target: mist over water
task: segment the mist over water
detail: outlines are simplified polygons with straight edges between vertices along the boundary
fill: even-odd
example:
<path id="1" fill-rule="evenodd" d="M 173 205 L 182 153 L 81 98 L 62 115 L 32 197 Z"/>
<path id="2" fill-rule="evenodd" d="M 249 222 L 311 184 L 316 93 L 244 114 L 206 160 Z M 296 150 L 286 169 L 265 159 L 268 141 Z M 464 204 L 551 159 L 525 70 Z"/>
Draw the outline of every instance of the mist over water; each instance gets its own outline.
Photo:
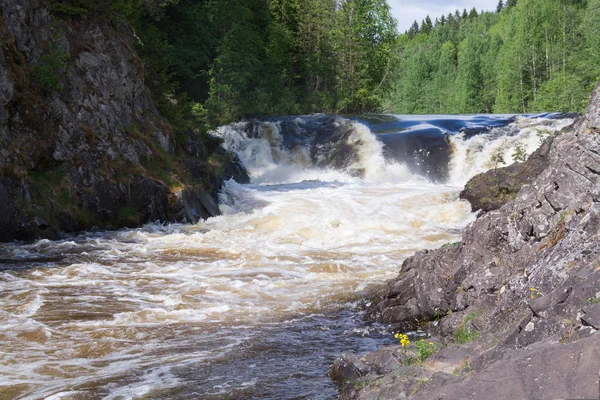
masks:
<path id="1" fill-rule="evenodd" d="M 82 234 L 62 241 L 0 245 L 0 399 L 36 399 L 157 398 L 300 398 L 323 399 L 335 396 L 335 389 L 325 376 L 327 367 L 344 350 L 363 352 L 392 341 L 387 327 L 362 324 L 358 307 L 361 295 L 398 273 L 402 260 L 418 250 L 460 240 L 460 230 L 475 219 L 468 204 L 457 199 L 461 187 L 471 177 L 492 167 L 492 154 L 502 153 L 507 163 L 518 144 L 529 154 L 539 146 L 541 137 L 569 125 L 573 120 L 549 115 L 536 117 L 492 116 L 447 117 L 364 116 L 345 118 L 319 115 L 237 123 L 220 128 L 214 133 L 224 139 L 224 147 L 237 153 L 252 177 L 249 185 L 228 181 L 219 197 L 222 215 L 194 225 L 149 225 L 140 229 Z"/>

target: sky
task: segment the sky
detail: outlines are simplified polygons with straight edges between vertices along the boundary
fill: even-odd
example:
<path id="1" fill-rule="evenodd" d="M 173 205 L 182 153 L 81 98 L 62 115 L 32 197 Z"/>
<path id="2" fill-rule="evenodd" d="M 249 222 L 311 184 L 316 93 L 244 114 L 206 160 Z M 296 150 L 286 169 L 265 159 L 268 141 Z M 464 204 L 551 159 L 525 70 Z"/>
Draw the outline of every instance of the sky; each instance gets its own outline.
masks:
<path id="1" fill-rule="evenodd" d="M 412 24 L 414 20 L 421 22 L 428 14 L 434 22 L 436 17 L 440 17 L 458 9 L 462 11 L 465 7 L 468 11 L 474 7 L 479 11 L 482 10 L 486 11 L 495 10 L 499 0 L 388 0 L 388 3 L 391 7 L 393 15 L 398 20 L 398 31 L 401 33 L 405 32 Z"/>

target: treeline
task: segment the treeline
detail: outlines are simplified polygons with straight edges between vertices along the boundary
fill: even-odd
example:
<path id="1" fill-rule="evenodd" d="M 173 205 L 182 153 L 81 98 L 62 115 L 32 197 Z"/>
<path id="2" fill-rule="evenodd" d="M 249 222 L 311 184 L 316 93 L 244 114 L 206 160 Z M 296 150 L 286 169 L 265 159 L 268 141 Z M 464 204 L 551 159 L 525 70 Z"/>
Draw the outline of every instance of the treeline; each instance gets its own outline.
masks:
<path id="1" fill-rule="evenodd" d="M 500 1 L 496 12 L 458 11 L 433 21 L 428 17 L 399 36 L 386 0 L 49 0 L 56 14 L 71 18 L 126 18 L 135 29 L 138 51 L 146 64 L 147 84 L 152 90 L 160 110 L 180 132 L 187 126 L 212 127 L 251 116 L 275 114 L 392 112 L 397 113 L 514 113 L 544 111 L 583 111 L 592 86 L 600 77 L 600 0 L 516 0 Z"/>
<path id="2" fill-rule="evenodd" d="M 396 23 L 385 0 L 97 0 L 60 0 L 53 7 L 60 14 L 96 16 L 109 13 L 125 15 L 135 28 L 138 39 L 138 51 L 146 63 L 147 81 L 162 111 L 172 121 L 190 120 L 190 116 L 202 123 L 213 126 L 254 115 L 323 112 L 363 112 L 381 109 L 383 99 L 389 91 L 391 71 L 395 64 L 397 36 Z"/>
<path id="3" fill-rule="evenodd" d="M 394 70 L 394 88 L 385 103 L 385 111 L 397 113 L 519 113 L 545 111 L 584 111 L 591 90 L 600 77 L 600 0 L 509 0 L 507 4 L 500 0 L 496 12 L 484 12 L 480 14 L 475 10 L 459 12 L 432 21 L 428 16 L 421 24 L 416 23 L 398 39 L 399 61 Z"/>

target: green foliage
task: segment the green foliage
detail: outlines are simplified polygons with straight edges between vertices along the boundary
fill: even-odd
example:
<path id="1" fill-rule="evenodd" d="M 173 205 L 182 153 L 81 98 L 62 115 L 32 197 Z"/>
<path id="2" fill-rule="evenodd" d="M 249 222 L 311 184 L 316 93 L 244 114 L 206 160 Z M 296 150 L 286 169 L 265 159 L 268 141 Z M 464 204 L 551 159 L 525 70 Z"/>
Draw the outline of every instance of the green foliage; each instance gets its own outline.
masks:
<path id="1" fill-rule="evenodd" d="M 87 15 L 88 11 L 86 8 L 80 7 L 67 3 L 55 3 L 52 8 L 52 11 L 57 14 L 62 14 L 72 16 L 80 16 Z"/>
<path id="2" fill-rule="evenodd" d="M 425 361 L 428 358 L 436 351 L 436 347 L 434 343 L 429 341 L 425 341 L 424 339 L 419 339 L 415 344 L 418 361 L 421 362 Z"/>
<path id="3" fill-rule="evenodd" d="M 403 35 L 397 36 L 395 21 L 385 0 L 234 0 L 225 2 L 206 0 L 53 0 L 53 10 L 58 15 L 92 18 L 127 18 L 135 28 L 137 50 L 144 60 L 147 86 L 151 89 L 160 112 L 173 125 L 177 142 L 185 141 L 188 128 L 207 129 L 228 122 L 258 115 L 321 112 L 355 113 L 377 111 L 400 113 L 469 113 L 557 111 L 583 111 L 591 87 L 600 77 L 600 1 L 542 0 L 499 1 L 496 12 L 457 11 L 434 21 L 429 17 L 414 25 Z M 66 60 L 51 48 L 36 68 L 36 77 L 46 91 L 60 90 L 60 72 Z"/>
<path id="4" fill-rule="evenodd" d="M 119 16 L 132 17 L 142 11 L 142 0 L 54 0 L 52 6 L 52 10 L 56 15 L 75 16 L 89 16 L 95 18 L 115 17 Z M 155 3 L 155 0 L 144 0 L 144 3 Z"/>
<path id="5" fill-rule="evenodd" d="M 470 326 L 470 322 L 477 317 L 476 313 L 471 313 L 467 315 L 458 328 L 454 333 L 454 338 L 457 344 L 465 344 L 470 342 L 474 340 L 480 336 L 479 331 L 475 330 Z"/>
<path id="6" fill-rule="evenodd" d="M 444 244 L 440 247 L 443 248 L 447 248 L 455 246 L 460 244 L 462 242 L 449 242 Z"/>
<path id="7" fill-rule="evenodd" d="M 62 82 L 63 74 L 69 62 L 70 57 L 68 52 L 61 47 L 61 42 L 64 38 L 64 34 L 54 25 L 51 30 L 52 36 L 49 42 L 49 48 L 40 58 L 38 62 L 33 69 L 33 74 L 34 78 L 43 90 L 47 92 L 59 92 L 62 88 Z"/>
<path id="8" fill-rule="evenodd" d="M 594 304 L 600 304 L 600 298 L 598 297 L 592 297 L 588 298 L 588 303 L 593 305 Z"/>
<path id="9" fill-rule="evenodd" d="M 537 130 L 536 128 L 536 134 L 541 144 L 548 136 L 552 135 L 552 131 L 548 129 L 542 129 L 538 128 Z"/>
<path id="10" fill-rule="evenodd" d="M 505 165 L 506 163 L 503 156 L 502 152 L 503 148 L 499 149 L 491 156 L 491 160 L 494 165 L 494 170 L 498 169 L 501 165 Z"/>
<path id="11" fill-rule="evenodd" d="M 397 55 L 395 22 L 385 0 L 274 0 L 267 2 L 260 0 L 233 0 L 226 2 L 184 0 L 157 1 L 144 1 L 138 13 L 129 13 L 138 37 L 138 51 L 146 63 L 147 83 L 154 94 L 160 111 L 174 126 L 177 135 L 191 127 L 207 128 L 246 117 L 269 114 L 324 112 L 355 112 L 379 110 L 392 85 L 392 73 Z"/>
<path id="12" fill-rule="evenodd" d="M 395 83 L 394 91 L 385 103 L 387 111 L 398 113 L 523 113 L 545 111 L 584 111 L 591 90 L 600 77 L 600 0 L 580 1 L 554 0 L 513 0 L 507 2 L 499 1 L 496 12 L 486 12 L 479 14 L 475 11 L 450 14 L 431 29 L 415 26 L 399 39 L 400 59 L 393 73 Z"/>
<path id="13" fill-rule="evenodd" d="M 522 142 L 519 142 L 515 147 L 513 152 L 511 156 L 514 162 L 523 162 L 527 159 L 527 155 L 526 151 Z"/>

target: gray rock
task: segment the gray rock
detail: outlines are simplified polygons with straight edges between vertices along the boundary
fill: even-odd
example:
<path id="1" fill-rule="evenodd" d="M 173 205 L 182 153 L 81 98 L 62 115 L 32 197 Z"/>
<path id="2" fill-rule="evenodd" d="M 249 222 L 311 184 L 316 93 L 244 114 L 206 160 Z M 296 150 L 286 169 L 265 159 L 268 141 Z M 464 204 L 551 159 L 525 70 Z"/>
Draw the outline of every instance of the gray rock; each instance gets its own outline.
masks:
<path id="1" fill-rule="evenodd" d="M 400 349 L 396 346 L 390 347 L 383 348 L 371 353 L 367 354 L 364 358 L 365 363 L 371 366 L 375 373 L 379 375 L 389 373 L 403 366 L 402 356 Z"/>
<path id="2" fill-rule="evenodd" d="M 591 306 L 586 307 L 582 310 L 584 314 L 581 318 L 582 322 L 586 325 L 590 326 L 597 330 L 600 330 L 600 304 L 595 304 Z"/>
<path id="3" fill-rule="evenodd" d="M 599 397 L 600 343 L 600 335 L 594 335 L 577 342 L 563 345 L 550 341 L 541 343 L 536 347 L 517 353 L 508 360 L 504 359 L 492 363 L 481 370 L 471 374 L 462 380 L 451 382 L 421 391 L 413 399 L 475 399 L 479 400 L 514 399 L 593 399 Z"/>
<path id="4" fill-rule="evenodd" d="M 355 355 L 351 353 L 344 353 L 338 358 L 337 358 L 329 370 L 329 375 L 331 379 L 337 382 L 344 383 L 350 381 L 354 381 L 368 374 L 372 370 Z"/>

